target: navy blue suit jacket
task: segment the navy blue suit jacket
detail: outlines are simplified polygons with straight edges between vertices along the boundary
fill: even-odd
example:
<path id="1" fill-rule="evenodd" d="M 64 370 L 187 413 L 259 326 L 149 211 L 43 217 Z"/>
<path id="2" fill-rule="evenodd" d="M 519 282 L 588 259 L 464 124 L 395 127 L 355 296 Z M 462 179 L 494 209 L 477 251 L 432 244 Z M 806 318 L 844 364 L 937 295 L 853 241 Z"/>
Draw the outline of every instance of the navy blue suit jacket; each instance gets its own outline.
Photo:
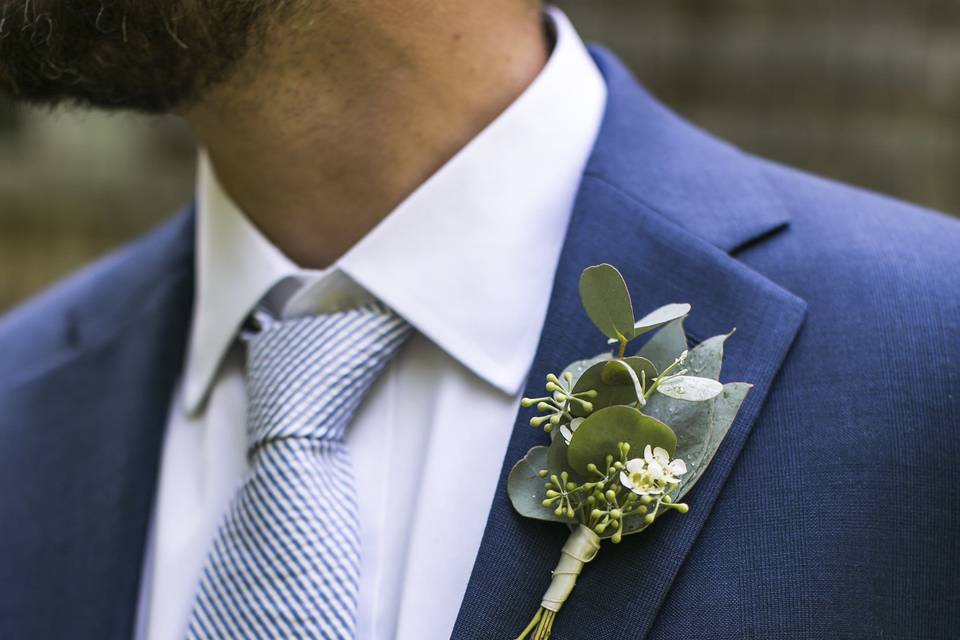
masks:
<path id="1" fill-rule="evenodd" d="M 555 638 L 762 638 L 958 638 L 960 627 L 960 224 L 936 213 L 807 175 L 746 155 L 685 123 L 654 100 L 609 53 L 592 50 L 609 86 L 609 101 L 599 138 L 582 180 L 528 392 L 538 391 L 545 373 L 605 346 L 581 309 L 576 290 L 580 270 L 593 263 L 610 262 L 622 270 L 640 310 L 679 300 L 694 304 L 687 328 L 693 341 L 738 328 L 728 347 L 723 378 L 756 383 L 714 462 L 689 498 L 690 514 L 669 516 L 646 533 L 605 549 L 587 568 L 555 626 Z M 173 383 L 180 370 L 192 305 L 193 221 L 189 210 L 153 234 L 95 264 L 0 320 L 0 638 L 129 639 L 133 628 L 145 539 L 156 485 L 160 447 Z M 545 439 L 520 413 L 454 635 L 464 639 L 513 639 L 535 611 L 564 537 L 563 527 L 518 518 L 503 490 L 506 470 L 531 446 Z"/>

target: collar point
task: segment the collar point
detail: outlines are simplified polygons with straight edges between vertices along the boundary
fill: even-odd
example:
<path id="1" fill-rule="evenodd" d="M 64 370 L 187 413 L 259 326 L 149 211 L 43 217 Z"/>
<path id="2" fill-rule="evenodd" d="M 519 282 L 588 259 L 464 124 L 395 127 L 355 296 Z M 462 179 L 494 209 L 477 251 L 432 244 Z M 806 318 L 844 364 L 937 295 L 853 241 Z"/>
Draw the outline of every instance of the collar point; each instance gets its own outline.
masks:
<path id="1" fill-rule="evenodd" d="M 181 409 L 188 418 L 195 418 L 202 412 L 206 402 L 208 394 L 206 388 L 197 384 L 191 384 L 189 379 L 185 385 L 185 389 L 181 404 Z"/>

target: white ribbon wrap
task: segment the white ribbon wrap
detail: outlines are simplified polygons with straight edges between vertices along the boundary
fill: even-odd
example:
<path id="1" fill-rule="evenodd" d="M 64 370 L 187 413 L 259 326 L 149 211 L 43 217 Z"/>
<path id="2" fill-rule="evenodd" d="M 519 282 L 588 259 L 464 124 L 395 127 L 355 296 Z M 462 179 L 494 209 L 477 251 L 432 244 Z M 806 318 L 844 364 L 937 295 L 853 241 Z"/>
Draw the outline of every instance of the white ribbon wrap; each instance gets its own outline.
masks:
<path id="1" fill-rule="evenodd" d="M 553 577 L 550 586 L 544 595 L 541 604 L 543 608 L 554 612 L 558 612 L 574 588 L 577 579 L 585 564 L 593 560 L 600 548 L 600 537 L 587 526 L 579 525 L 568 538 L 561 551 L 561 559 L 552 573 Z"/>

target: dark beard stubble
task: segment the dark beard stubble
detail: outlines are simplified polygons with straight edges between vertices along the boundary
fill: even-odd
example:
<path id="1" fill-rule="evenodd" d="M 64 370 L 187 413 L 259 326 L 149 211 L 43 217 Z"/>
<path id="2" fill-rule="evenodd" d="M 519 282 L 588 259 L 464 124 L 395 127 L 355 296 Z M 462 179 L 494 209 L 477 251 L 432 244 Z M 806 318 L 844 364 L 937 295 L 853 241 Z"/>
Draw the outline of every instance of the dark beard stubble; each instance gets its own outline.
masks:
<path id="1" fill-rule="evenodd" d="M 0 91 L 19 101 L 48 107 L 66 103 L 110 109 L 127 109 L 150 113 L 163 113 L 190 105 L 207 88 L 224 79 L 242 56 L 261 41 L 265 30 L 265 14 L 275 12 L 285 1 L 275 0 L 0 0 Z"/>

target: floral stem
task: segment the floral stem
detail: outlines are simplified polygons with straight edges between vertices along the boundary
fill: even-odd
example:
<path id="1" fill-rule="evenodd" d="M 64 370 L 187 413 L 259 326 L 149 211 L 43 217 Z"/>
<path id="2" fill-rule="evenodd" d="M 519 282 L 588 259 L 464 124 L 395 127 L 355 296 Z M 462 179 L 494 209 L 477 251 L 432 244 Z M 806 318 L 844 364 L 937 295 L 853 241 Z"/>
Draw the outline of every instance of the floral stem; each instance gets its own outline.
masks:
<path id="1" fill-rule="evenodd" d="M 549 610 L 543 610 L 544 612 L 536 631 L 536 632 L 531 640 L 547 640 L 551 637 L 552 629 L 556 616 L 556 612 Z"/>
<path id="2" fill-rule="evenodd" d="M 535 615 L 531 621 L 528 625 L 517 638 L 516 640 L 524 640 L 530 633 L 538 625 L 545 610 L 541 606 L 537 611 Z"/>
<path id="3" fill-rule="evenodd" d="M 516 640 L 525 640 L 533 630 L 530 640 L 549 640 L 557 613 L 573 590 L 577 577 L 585 564 L 593 560 L 600 547 L 600 537 L 590 528 L 582 524 L 573 530 L 561 551 L 561 558 L 553 572 L 550 586 L 544 595 L 540 607 L 531 621 Z"/>

